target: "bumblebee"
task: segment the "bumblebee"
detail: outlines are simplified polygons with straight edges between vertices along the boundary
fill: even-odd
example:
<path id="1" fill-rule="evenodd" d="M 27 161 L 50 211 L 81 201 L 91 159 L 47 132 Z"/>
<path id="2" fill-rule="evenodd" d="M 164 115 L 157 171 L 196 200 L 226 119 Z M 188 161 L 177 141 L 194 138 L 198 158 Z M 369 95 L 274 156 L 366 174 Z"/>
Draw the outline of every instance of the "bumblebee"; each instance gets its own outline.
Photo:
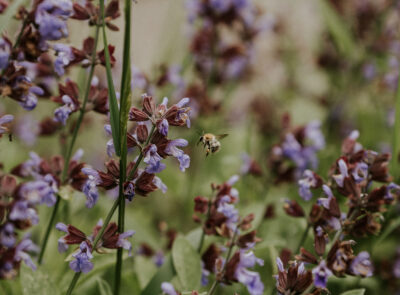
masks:
<path id="1" fill-rule="evenodd" d="M 206 133 L 201 136 L 197 144 L 203 143 L 203 148 L 207 149 L 206 150 L 206 157 L 211 153 L 215 153 L 219 151 L 221 147 L 221 143 L 218 141 L 229 135 L 227 134 L 225 134 L 215 135 L 211 133 Z"/>

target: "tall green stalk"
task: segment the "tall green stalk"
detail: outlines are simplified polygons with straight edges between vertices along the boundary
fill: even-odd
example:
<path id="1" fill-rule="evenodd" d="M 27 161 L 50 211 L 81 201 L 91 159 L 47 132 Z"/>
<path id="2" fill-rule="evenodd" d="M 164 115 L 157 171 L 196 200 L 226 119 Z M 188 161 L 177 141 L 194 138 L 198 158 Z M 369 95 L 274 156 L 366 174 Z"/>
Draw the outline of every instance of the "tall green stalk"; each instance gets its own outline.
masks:
<path id="1" fill-rule="evenodd" d="M 121 143 L 120 164 L 119 200 L 120 199 L 118 214 L 118 232 L 120 233 L 124 232 L 125 216 L 125 208 L 124 185 L 126 179 L 127 157 L 127 127 L 128 115 L 131 103 L 130 98 L 130 85 L 131 75 L 130 54 L 131 32 L 131 0 L 125 0 L 124 14 L 125 24 L 123 58 L 123 65 L 121 83 L 121 93 L 119 119 Z M 122 260 L 123 252 L 123 248 L 118 248 L 117 253 L 114 286 L 114 295 L 118 295 L 120 291 L 122 267 L 123 259 Z"/>
<path id="2" fill-rule="evenodd" d="M 400 100 L 400 76 L 399 74 L 398 84 L 395 99 L 395 118 L 393 142 L 392 163 L 392 173 L 396 179 L 400 178 L 399 177 L 399 171 L 398 167 L 400 150 Z"/>
<path id="3" fill-rule="evenodd" d="M 83 120 L 90 91 L 91 83 L 93 76 L 95 67 L 96 59 L 97 46 L 99 37 L 99 26 L 96 26 L 95 32 L 94 45 L 92 53 L 92 57 L 90 70 L 85 90 L 83 102 L 79 112 L 79 116 L 73 131 L 72 137 L 65 155 L 64 162 L 64 166 L 61 177 L 61 184 L 63 184 L 67 177 L 69 168 L 69 164 L 72 154 L 79 130 Z M 41 264 L 43 260 L 43 258 L 52 227 L 56 216 L 57 216 L 57 211 L 59 207 L 60 200 L 60 196 L 57 194 L 57 200 L 52 212 L 51 217 L 47 226 L 41 249 L 39 254 L 38 263 Z"/>

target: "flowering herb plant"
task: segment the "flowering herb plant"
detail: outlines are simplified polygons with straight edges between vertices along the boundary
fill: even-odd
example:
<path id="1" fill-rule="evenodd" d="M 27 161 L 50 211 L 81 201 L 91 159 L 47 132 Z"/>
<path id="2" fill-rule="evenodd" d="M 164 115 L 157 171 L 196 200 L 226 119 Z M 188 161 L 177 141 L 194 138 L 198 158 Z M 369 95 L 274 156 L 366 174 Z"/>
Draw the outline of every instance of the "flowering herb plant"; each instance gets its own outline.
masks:
<path id="1" fill-rule="evenodd" d="M 198 0 L 166 1 L 98 0 L 0 0 L 0 294 L 41 294 L 239 295 L 397 294 L 400 290 L 399 210 L 400 190 L 400 149 L 399 28 L 400 18 L 396 1 L 316 1 Z"/>

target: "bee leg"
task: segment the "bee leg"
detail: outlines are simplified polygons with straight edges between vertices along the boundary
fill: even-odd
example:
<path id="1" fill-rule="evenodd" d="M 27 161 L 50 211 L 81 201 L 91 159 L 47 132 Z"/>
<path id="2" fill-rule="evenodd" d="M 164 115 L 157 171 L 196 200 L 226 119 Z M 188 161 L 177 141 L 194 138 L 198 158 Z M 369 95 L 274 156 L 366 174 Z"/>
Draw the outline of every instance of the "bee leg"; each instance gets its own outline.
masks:
<path id="1" fill-rule="evenodd" d="M 203 137 L 200 137 L 200 138 L 197 143 L 196 146 L 197 146 L 203 141 Z"/>

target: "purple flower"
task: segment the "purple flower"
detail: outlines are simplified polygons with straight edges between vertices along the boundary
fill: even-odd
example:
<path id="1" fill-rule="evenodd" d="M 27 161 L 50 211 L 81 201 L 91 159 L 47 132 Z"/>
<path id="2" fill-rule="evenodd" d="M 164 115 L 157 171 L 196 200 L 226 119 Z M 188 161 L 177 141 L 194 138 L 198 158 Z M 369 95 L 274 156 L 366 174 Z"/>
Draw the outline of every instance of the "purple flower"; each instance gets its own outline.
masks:
<path id="1" fill-rule="evenodd" d="M 329 186 L 328 186 L 324 184 L 322 187 L 324 192 L 328 197 L 329 198 L 320 198 L 317 200 L 317 204 L 322 206 L 329 210 L 330 206 L 330 202 L 333 197 L 334 197 L 332 192 Z"/>
<path id="2" fill-rule="evenodd" d="M 312 271 L 312 272 L 314 275 L 314 283 L 317 288 L 326 288 L 328 278 L 332 275 L 332 273 L 326 265 L 326 264 L 325 260 L 322 260 L 317 267 L 315 267 Z"/>
<path id="3" fill-rule="evenodd" d="M 187 127 L 190 128 L 191 124 L 188 112 L 190 111 L 190 108 L 184 108 L 184 106 L 188 104 L 190 100 L 189 98 L 184 98 L 182 99 L 175 105 L 179 108 L 176 117 L 176 121 L 180 121 L 181 120 L 185 122 L 186 122 Z"/>
<path id="4" fill-rule="evenodd" d="M 56 52 L 57 57 L 54 62 L 54 69 L 56 73 L 60 76 L 64 75 L 65 71 L 65 67 L 69 65 L 72 60 L 74 59 L 74 55 L 73 54 L 70 46 L 63 44 L 56 44 L 52 47 Z"/>
<path id="5" fill-rule="evenodd" d="M 250 271 L 246 268 L 253 268 L 257 264 L 262 265 L 264 264 L 263 260 L 256 257 L 252 251 L 247 252 L 241 251 L 240 254 L 240 260 L 237 267 L 235 271 L 235 276 L 238 281 L 246 286 L 248 291 L 252 295 L 262 295 L 264 290 L 264 286 L 260 278 L 259 272 Z"/>
<path id="6" fill-rule="evenodd" d="M 165 258 L 165 257 L 162 251 L 159 251 L 154 255 L 153 260 L 154 264 L 158 267 L 160 267 L 164 264 Z"/>
<path id="7" fill-rule="evenodd" d="M 394 200 L 394 199 L 393 193 L 399 193 L 400 191 L 400 186 L 394 183 L 389 183 L 391 184 L 387 185 L 387 190 L 384 199 L 388 201 L 390 201 Z"/>
<path id="8" fill-rule="evenodd" d="M 354 169 L 352 172 L 352 175 L 357 184 L 367 179 L 368 175 L 368 166 L 366 163 L 362 162 L 357 162 Z"/>
<path id="9" fill-rule="evenodd" d="M 23 143 L 28 146 L 33 146 L 35 143 L 40 130 L 39 122 L 29 115 L 26 115 L 21 118 L 18 119 L 15 130 L 17 137 L 22 140 Z M 1 126 L 0 128 L 0 133 L 1 131 Z"/>
<path id="10" fill-rule="evenodd" d="M 11 47 L 10 49 L 10 44 L 7 42 L 2 38 L 0 38 L 0 70 L 3 70 L 8 66 L 10 54 Z"/>
<path id="11" fill-rule="evenodd" d="M 135 234 L 135 231 L 131 230 L 125 232 L 120 234 L 118 237 L 117 246 L 122 248 L 126 250 L 128 250 L 129 256 L 131 256 L 132 245 L 131 244 L 127 239 Z"/>
<path id="12" fill-rule="evenodd" d="M 178 294 L 175 290 L 172 284 L 168 282 L 163 282 L 161 285 L 162 292 L 167 295 L 178 295 Z"/>
<path id="13" fill-rule="evenodd" d="M 235 57 L 230 59 L 228 64 L 227 65 L 225 70 L 225 74 L 226 78 L 231 79 L 237 79 L 240 77 L 247 67 L 249 63 L 249 58 L 245 56 L 237 56 Z"/>
<path id="14" fill-rule="evenodd" d="M 130 182 L 124 185 L 124 194 L 126 198 L 130 201 L 132 201 L 132 200 L 135 195 L 135 191 L 134 182 L 130 181 Z"/>
<path id="15" fill-rule="evenodd" d="M 143 160 L 147 165 L 145 171 L 148 173 L 159 173 L 166 168 L 166 165 L 161 162 L 162 158 L 157 152 L 157 147 L 153 143 L 147 151 Z"/>
<path id="16" fill-rule="evenodd" d="M 227 219 L 226 221 L 226 225 L 232 230 L 234 230 L 235 226 L 239 219 L 239 215 L 238 211 L 233 204 L 230 204 L 226 202 L 221 202 L 219 203 L 217 211 L 223 214 L 224 214 Z M 226 197 L 230 200 L 229 196 Z M 224 197 L 220 200 L 222 201 L 224 198 Z"/>
<path id="17" fill-rule="evenodd" d="M 74 271 L 76 272 L 80 272 L 87 273 L 93 269 L 93 263 L 89 261 L 93 258 L 90 249 L 86 242 L 82 242 L 79 247 L 79 251 L 71 255 L 76 259 L 69 263 L 70 268 Z"/>
<path id="18" fill-rule="evenodd" d="M 313 121 L 309 123 L 308 123 L 306 127 L 305 128 L 305 137 L 306 139 L 315 150 L 320 150 L 324 148 L 325 146 L 325 139 L 322 133 L 320 128 L 321 124 L 319 121 Z"/>
<path id="19" fill-rule="evenodd" d="M 215 10 L 215 12 L 219 13 L 220 14 L 227 12 L 228 10 L 232 5 L 231 1 L 227 0 L 209 0 L 211 8 Z"/>
<path id="20" fill-rule="evenodd" d="M 72 100 L 68 95 L 63 95 L 62 98 L 63 103 L 64 101 L 64 105 L 58 108 L 54 111 L 54 116 L 55 116 L 54 120 L 63 124 L 64 125 L 66 125 L 66 122 L 71 113 L 75 110 L 75 105 Z"/>
<path id="21" fill-rule="evenodd" d="M 153 184 L 157 186 L 158 190 L 159 189 L 165 194 L 167 190 L 167 187 L 162 181 L 159 177 L 155 176 L 153 180 Z"/>
<path id="22" fill-rule="evenodd" d="M 31 176 L 35 178 L 36 179 L 40 179 L 40 177 L 41 177 L 39 173 L 40 169 L 40 165 L 42 161 L 42 160 L 35 152 L 31 152 L 29 153 L 30 159 L 23 163 L 22 165 L 21 172 L 22 176 L 26 177 Z"/>
<path id="23" fill-rule="evenodd" d="M 309 201 L 312 197 L 312 193 L 310 189 L 310 188 L 314 188 L 318 185 L 318 180 L 315 175 L 311 170 L 305 170 L 303 174 L 303 178 L 298 181 L 299 188 L 298 190 L 299 194 L 305 201 Z"/>
<path id="24" fill-rule="evenodd" d="M 14 225 L 11 223 L 7 222 L 6 224 L 2 225 L 2 227 L 0 229 L 0 244 L 5 247 L 10 248 L 14 246 L 16 242 L 16 234 L 14 230 Z"/>
<path id="25" fill-rule="evenodd" d="M 338 163 L 340 174 L 333 175 L 333 177 L 339 187 L 343 187 L 344 181 L 345 178 L 349 176 L 348 173 L 348 169 L 346 163 L 343 159 L 340 159 L 338 162 Z"/>
<path id="26" fill-rule="evenodd" d="M 373 267 L 371 262 L 369 253 L 365 251 L 364 251 L 362 252 L 361 252 L 355 257 L 350 266 L 350 270 L 354 275 L 358 275 L 364 277 L 368 277 L 372 276 L 373 272 Z"/>
<path id="27" fill-rule="evenodd" d="M 9 132 L 9 128 L 2 125 L 12 122 L 14 118 L 13 115 L 7 114 L 5 115 L 3 115 L 0 119 L 0 135 L 5 133 Z"/>
<path id="28" fill-rule="evenodd" d="M 66 242 L 65 238 L 67 235 L 64 236 L 59 238 L 58 243 L 58 250 L 61 254 L 62 253 L 68 250 L 68 245 Z M 56 225 L 56 229 L 60 231 L 62 231 L 68 234 L 68 226 L 63 223 L 57 223 Z"/>
<path id="29" fill-rule="evenodd" d="M 22 261 L 33 270 L 36 270 L 36 266 L 33 262 L 28 252 L 37 252 L 38 248 L 31 240 L 26 237 L 25 236 L 17 246 L 16 245 L 14 260 L 18 262 Z"/>
<path id="30" fill-rule="evenodd" d="M 190 157 L 177 147 L 184 147 L 188 145 L 188 142 L 184 139 L 177 139 L 175 140 L 171 140 L 168 144 L 165 150 L 166 153 L 171 156 L 176 157 L 180 164 L 180 169 L 183 173 L 190 165 Z"/>
<path id="31" fill-rule="evenodd" d="M 86 205 L 88 208 L 92 208 L 96 203 L 99 195 L 98 192 L 97 185 L 101 184 L 101 179 L 97 171 L 89 167 L 84 167 L 86 168 L 82 168 L 82 172 L 86 175 L 88 176 L 88 177 L 82 188 L 83 193 L 86 195 L 87 199 Z"/>
<path id="32" fill-rule="evenodd" d="M 44 93 L 43 89 L 37 86 L 31 86 L 29 89 L 27 94 L 20 99 L 20 104 L 24 109 L 28 110 L 32 110 L 36 107 L 37 103 L 38 100 L 37 95 L 43 95 Z M 22 79 L 28 80 L 29 84 L 31 82 L 29 78 L 25 77 L 21 77 L 21 79 Z"/>
<path id="33" fill-rule="evenodd" d="M 58 40 L 64 38 L 68 36 L 68 32 L 67 25 L 66 21 L 72 12 L 72 2 L 69 0 L 45 0 L 38 5 L 35 16 L 35 22 L 39 27 L 39 32 L 43 40 Z"/>
<path id="34" fill-rule="evenodd" d="M 32 224 L 37 224 L 39 220 L 37 213 L 33 208 L 29 207 L 29 205 L 27 201 L 17 201 L 13 206 L 9 215 L 9 219 L 13 221 L 28 221 Z"/>
<path id="35" fill-rule="evenodd" d="M 45 204 L 49 207 L 53 206 L 56 201 L 56 194 L 58 191 L 57 183 L 51 174 L 47 174 L 39 180 L 27 182 L 22 186 L 20 191 L 20 195 L 31 204 Z"/>
<path id="36" fill-rule="evenodd" d="M 158 129 L 161 135 L 162 134 L 163 136 L 167 136 L 168 134 L 169 125 L 167 120 L 165 119 L 163 119 L 158 126 Z"/>

